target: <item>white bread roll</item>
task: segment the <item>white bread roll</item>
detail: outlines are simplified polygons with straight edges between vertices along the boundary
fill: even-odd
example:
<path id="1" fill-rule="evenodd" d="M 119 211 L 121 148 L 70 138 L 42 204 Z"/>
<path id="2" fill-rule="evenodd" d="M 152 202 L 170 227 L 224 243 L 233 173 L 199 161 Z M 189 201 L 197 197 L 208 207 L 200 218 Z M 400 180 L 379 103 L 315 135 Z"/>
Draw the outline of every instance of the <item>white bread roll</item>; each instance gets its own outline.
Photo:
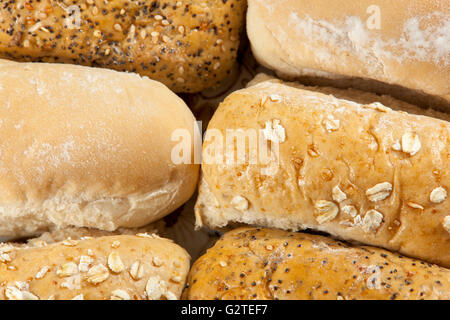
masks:
<path id="1" fill-rule="evenodd" d="M 185 250 L 171 241 L 154 235 L 144 234 L 130 235 L 109 236 L 97 238 L 77 240 L 69 239 L 43 247 L 23 246 L 8 243 L 0 244 L 0 300 L 142 300 L 179 299 L 189 270 L 190 258 Z"/>
<path id="2" fill-rule="evenodd" d="M 0 66 L 0 236 L 26 236 L 45 231 L 50 228 L 71 226 L 88 227 L 112 231 L 120 227 L 140 227 L 167 215 L 189 199 L 195 190 L 198 174 L 198 164 L 175 164 L 171 158 L 172 147 L 179 142 L 170 140 L 175 129 L 184 129 L 194 138 L 195 118 L 183 101 L 162 84 L 134 74 L 121 73 L 109 70 L 58 64 L 8 62 Z"/>
<path id="3" fill-rule="evenodd" d="M 411 98 L 411 93 L 397 88 L 388 93 L 396 92 L 401 98 L 410 101 L 418 97 L 425 103 L 430 103 L 429 98 L 425 99 L 420 93 L 424 93 L 435 97 L 432 105 L 450 109 L 450 7 L 447 0 L 402 0 L 394 1 L 386 0 L 334 1 L 320 0 L 316 1 L 300 0 L 248 0 L 249 6 L 247 14 L 247 31 L 254 55 L 260 63 L 278 72 L 280 76 L 297 78 L 307 76 L 329 78 L 333 81 L 317 83 L 335 86 L 347 77 L 343 84 L 383 91 L 390 90 L 381 83 L 374 82 L 360 83 L 351 79 L 356 78 L 371 79 L 411 89 L 420 94 Z M 308 77 L 307 81 L 315 81 Z"/>
<path id="4" fill-rule="evenodd" d="M 387 107 L 403 107 L 404 103 L 396 104 L 394 99 L 385 99 L 386 106 L 378 102 L 385 98 L 372 95 L 372 104 L 368 92 L 358 96 L 356 90 L 309 88 L 294 84 L 286 84 L 276 80 L 268 80 L 235 92 L 228 96 L 217 110 L 208 126 L 208 132 L 219 131 L 229 143 L 226 131 L 234 129 L 263 130 L 264 136 L 257 141 L 269 141 L 271 146 L 276 140 L 280 141 L 278 150 L 268 164 L 261 161 L 249 163 L 252 147 L 246 142 L 245 159 L 242 163 L 221 161 L 207 162 L 208 152 L 214 149 L 216 139 L 204 139 L 202 169 L 203 176 L 196 206 L 197 226 L 206 225 L 217 229 L 236 222 L 291 230 L 299 230 L 309 228 L 326 232 L 340 238 L 382 247 L 450 268 L 450 125 L 448 121 L 391 110 Z M 367 101 L 362 103 L 348 100 L 353 93 L 356 101 Z M 409 105 L 410 110 L 419 109 Z"/>

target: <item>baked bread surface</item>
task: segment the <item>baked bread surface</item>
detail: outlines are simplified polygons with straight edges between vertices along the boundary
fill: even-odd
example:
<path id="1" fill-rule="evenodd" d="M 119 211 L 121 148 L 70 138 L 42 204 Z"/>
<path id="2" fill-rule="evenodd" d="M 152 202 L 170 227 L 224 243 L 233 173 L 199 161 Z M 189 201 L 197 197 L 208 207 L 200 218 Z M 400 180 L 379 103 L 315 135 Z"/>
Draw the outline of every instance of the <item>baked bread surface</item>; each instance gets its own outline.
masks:
<path id="1" fill-rule="evenodd" d="M 358 299 L 383 300 L 450 299 L 450 270 L 441 267 L 405 257 L 379 248 L 363 246 L 359 247 L 353 246 L 322 236 L 300 233 L 287 232 L 282 230 L 246 227 L 236 229 L 227 233 L 204 255 L 195 262 L 189 274 L 187 287 L 183 293 L 183 299 L 218 299 L 243 300 L 251 299 L 336 300 L 349 300 Z"/>
<path id="2" fill-rule="evenodd" d="M 318 89 L 268 80 L 235 92 L 228 96 L 219 107 L 209 124 L 208 131 L 216 128 L 226 140 L 226 129 L 263 130 L 265 135 L 258 140 L 266 139 L 269 146 L 277 139 L 279 148 L 274 148 L 272 158 L 264 164 L 260 157 L 257 163 L 251 163 L 249 150 L 254 151 L 246 140 L 245 161 L 228 163 L 225 156 L 216 163 L 206 161 L 216 146 L 214 139 L 206 139 L 203 148 L 202 179 L 196 207 L 197 225 L 221 228 L 234 223 L 240 223 L 291 230 L 313 229 L 323 231 L 340 238 L 382 247 L 450 268 L 449 197 L 450 165 L 450 126 L 448 121 L 391 110 L 396 105 L 393 99 L 386 100 L 384 104 L 377 102 L 383 98 L 374 95 L 370 104 L 366 93 L 363 104 L 344 99 L 346 91 L 335 89 Z M 233 143 L 235 155 L 238 143 Z"/>
<path id="3" fill-rule="evenodd" d="M 83 300 L 109 300 L 178 299 L 184 286 L 189 267 L 189 256 L 184 249 L 168 240 L 152 235 L 140 234 L 136 236 L 125 235 L 75 240 L 67 239 L 61 242 L 42 247 L 28 246 L 14 246 L 8 243 L 0 244 L 0 251 L 2 259 L 0 261 L 0 300 L 45 300 L 49 299 L 62 300 L 78 299 Z"/>
<path id="4" fill-rule="evenodd" d="M 209 87 L 217 86 L 229 73 L 236 59 L 240 33 L 243 25 L 246 6 L 246 0 L 238 0 L 140 1 L 104 0 L 72 1 L 43 0 L 23 3 L 7 2 L 0 9 L 0 57 L 20 61 L 31 61 L 71 63 L 139 73 L 161 82 L 176 92 L 197 92 Z"/>
<path id="5" fill-rule="evenodd" d="M 336 1 L 332 2 L 325 0 L 314 1 L 302 0 L 250 0 L 247 16 L 247 33 L 256 59 L 265 66 L 275 71 L 282 77 L 318 77 L 335 79 L 334 83 L 355 78 L 376 80 L 393 85 L 397 85 L 417 91 L 417 97 L 426 103 L 419 93 L 425 93 L 439 98 L 435 104 L 450 111 L 450 69 L 449 28 L 450 8 L 447 0 L 413 0 L 400 0 L 395 2 L 388 0 Z M 370 90 L 390 90 L 380 84 L 370 83 Z M 406 99 L 408 95 L 401 93 Z"/>
<path id="6" fill-rule="evenodd" d="M 105 69 L 59 64 L 9 62 L 0 66 L 0 203 L 0 236 L 28 236 L 46 231 L 50 228 L 71 226 L 88 227 L 112 231 L 120 227 L 140 227 L 157 220 L 170 213 L 190 198 L 196 188 L 199 165 L 179 163 L 172 159 L 172 149 L 179 143 L 172 139 L 173 132 L 180 130 L 193 138 L 196 129 L 195 118 L 184 102 L 161 83 L 133 74 L 122 73 Z M 193 141 L 187 142 L 186 152 L 193 149 Z"/>

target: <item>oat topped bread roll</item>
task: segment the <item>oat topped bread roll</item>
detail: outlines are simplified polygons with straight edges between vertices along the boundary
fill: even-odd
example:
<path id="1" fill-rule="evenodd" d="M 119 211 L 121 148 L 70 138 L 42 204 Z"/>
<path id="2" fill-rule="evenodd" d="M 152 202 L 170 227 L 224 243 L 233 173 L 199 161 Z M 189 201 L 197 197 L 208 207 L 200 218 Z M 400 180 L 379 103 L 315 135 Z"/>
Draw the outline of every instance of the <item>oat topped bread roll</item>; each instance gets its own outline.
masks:
<path id="1" fill-rule="evenodd" d="M 242 300 L 246 299 L 317 300 L 379 300 L 396 299 L 400 300 L 439 299 L 446 300 L 450 299 L 450 270 L 373 247 L 361 246 L 353 246 L 322 236 L 289 232 L 273 229 L 239 228 L 227 233 L 204 255 L 195 262 L 189 274 L 187 287 L 183 293 L 183 299 L 233 299 Z"/>
<path id="2" fill-rule="evenodd" d="M 443 120 L 391 110 L 387 107 L 397 107 L 393 98 L 383 106 L 376 95 L 370 104 L 367 95 L 363 95 L 364 104 L 350 100 L 352 91 L 306 87 L 269 80 L 235 92 L 228 96 L 219 107 L 209 124 L 208 131 L 224 138 L 234 149 L 221 150 L 215 139 L 206 138 L 203 147 L 202 172 L 203 176 L 196 206 L 197 225 L 218 228 L 239 223 L 293 230 L 312 229 L 324 231 L 340 238 L 382 247 L 450 268 L 450 122 Z M 233 129 L 240 129 L 250 137 L 253 132 L 257 138 L 246 140 L 244 147 L 242 141 L 228 140 Z M 256 148 L 262 144 L 268 145 L 270 157 L 260 157 L 266 153 Z M 210 153 L 217 147 L 223 152 L 221 157 L 211 158 Z M 233 158 L 240 150 L 244 156 L 239 162 Z"/>
<path id="3" fill-rule="evenodd" d="M 141 300 L 178 299 L 181 294 L 189 268 L 189 256 L 184 249 L 168 240 L 152 235 L 142 234 L 135 236 L 124 235 L 78 240 L 68 240 L 42 247 L 14 246 L 8 243 L 0 244 L 0 300 L 46 300 L 50 299 L 59 300 Z"/>
<path id="4" fill-rule="evenodd" d="M 5 2 L 0 9 L 0 57 L 20 61 L 33 61 L 70 63 L 107 68 L 123 71 L 136 72 L 162 82 L 176 92 L 196 92 L 206 88 L 218 85 L 229 73 L 236 58 L 240 32 L 243 26 L 246 4 L 246 0 L 213 0 L 165 1 L 77 0 L 71 1 L 43 0 L 22 2 Z"/>
<path id="5" fill-rule="evenodd" d="M 450 7 L 447 0 L 340 0 L 336 1 L 322 0 L 315 1 L 305 0 L 248 0 L 249 6 L 247 16 L 247 33 L 255 56 L 260 63 L 276 71 L 281 77 L 294 77 L 313 83 L 334 86 L 342 84 L 395 95 L 417 104 L 417 98 L 423 103 L 442 107 L 450 111 L 450 18 Z M 318 82 L 317 77 L 331 80 Z M 376 81 L 359 81 L 362 79 L 370 79 Z M 433 97 L 423 97 L 423 93 Z M 396 87 L 385 86 L 386 83 Z"/>
<path id="6" fill-rule="evenodd" d="M 112 231 L 120 227 L 134 228 L 144 226 L 163 217 L 176 209 L 189 199 L 196 189 L 199 166 L 192 163 L 184 163 L 172 157 L 172 150 L 179 142 L 172 139 L 172 134 L 180 130 L 192 139 L 186 142 L 185 151 L 193 153 L 193 137 L 197 128 L 194 116 L 184 102 L 163 84 L 135 74 L 65 64 L 23 63 L 11 62 L 0 66 L 0 236 L 20 237 L 38 234 L 52 228 L 63 228 L 69 226 L 86 227 Z"/>
<path id="7" fill-rule="evenodd" d="M 42 246 L 63 241 L 67 239 L 78 240 L 89 237 L 96 238 L 108 236 L 125 235 L 135 235 L 139 233 L 145 233 L 158 235 L 158 236 L 167 238 L 164 220 L 159 220 L 155 222 L 140 228 L 119 228 L 114 231 L 107 231 L 98 229 L 78 227 L 70 227 L 50 229 L 50 230 L 41 234 L 37 237 L 34 237 L 26 240 L 27 245 L 32 246 Z"/>

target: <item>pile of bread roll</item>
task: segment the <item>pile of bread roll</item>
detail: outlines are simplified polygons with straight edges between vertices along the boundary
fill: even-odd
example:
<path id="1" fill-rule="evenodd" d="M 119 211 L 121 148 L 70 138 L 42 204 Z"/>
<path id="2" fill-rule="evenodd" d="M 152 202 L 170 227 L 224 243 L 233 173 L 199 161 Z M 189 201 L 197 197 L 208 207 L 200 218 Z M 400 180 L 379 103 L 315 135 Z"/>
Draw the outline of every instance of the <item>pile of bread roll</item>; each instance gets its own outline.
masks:
<path id="1" fill-rule="evenodd" d="M 0 236 L 9 240 L 0 243 L 0 300 L 36 300 L 283 299 L 441 299 L 450 300 L 450 7 L 447 1 L 389 0 L 364 1 L 248 0 L 125 1 L 111 0 L 18 0 L 4 3 L 0 9 Z M 184 236 L 172 236 L 163 218 L 176 211 L 194 222 L 183 229 Z M 210 118 L 192 103 L 197 97 L 217 99 L 211 92 L 227 93 Z M 204 241 L 213 246 L 197 258 L 196 240 L 215 232 L 222 236 Z M 197 144 L 201 133 L 197 120 L 209 121 L 202 146 Z M 244 138 L 232 137 L 231 144 L 216 143 L 230 132 L 244 133 Z M 244 65 L 250 49 L 258 64 Z M 235 74 L 255 75 L 258 69 L 267 71 L 250 79 Z M 200 164 L 198 148 L 204 148 Z M 259 159 L 264 150 L 267 160 Z"/>

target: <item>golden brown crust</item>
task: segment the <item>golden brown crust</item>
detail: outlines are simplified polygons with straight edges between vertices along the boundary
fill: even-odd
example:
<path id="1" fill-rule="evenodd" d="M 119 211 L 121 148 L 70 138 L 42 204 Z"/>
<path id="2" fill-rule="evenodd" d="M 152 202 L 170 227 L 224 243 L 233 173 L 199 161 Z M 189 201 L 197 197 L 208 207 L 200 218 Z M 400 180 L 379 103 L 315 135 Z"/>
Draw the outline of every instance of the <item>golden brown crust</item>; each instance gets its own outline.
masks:
<path id="1" fill-rule="evenodd" d="M 112 231 L 120 227 L 140 227 L 157 220 L 170 213 L 190 198 L 196 188 L 199 165 L 191 163 L 179 163 L 172 159 L 172 150 L 179 142 L 172 140 L 173 133 L 178 129 L 194 138 L 195 119 L 191 111 L 181 99 L 162 84 L 136 74 L 117 72 L 112 70 L 63 64 L 9 62 L 0 66 L 0 209 L 0 236 L 25 236 L 37 234 L 50 228 L 71 226 L 95 228 Z M 192 138 L 187 144 L 193 150 Z"/>
<path id="2" fill-rule="evenodd" d="M 403 300 L 426 299 L 450 299 L 450 270 L 405 257 L 374 247 L 356 247 L 322 236 L 282 231 L 273 229 L 239 228 L 227 233 L 203 256 L 195 262 L 189 274 L 187 287 L 183 293 L 183 299 L 301 299 L 311 300 L 332 299 L 394 299 Z"/>
<path id="3" fill-rule="evenodd" d="M 444 266 L 450 267 L 450 234 L 447 219 L 450 207 L 450 175 L 449 158 L 450 124 L 446 121 L 394 111 L 379 103 L 360 104 L 311 90 L 274 81 L 267 81 L 230 94 L 220 106 L 208 126 L 208 131 L 217 128 L 226 139 L 226 130 L 242 128 L 262 130 L 279 121 L 277 128 L 286 136 L 279 146 L 279 156 L 268 164 L 250 164 L 248 159 L 242 164 L 202 163 L 203 176 L 196 208 L 197 225 L 221 227 L 234 222 L 292 230 L 309 228 L 324 231 L 342 239 L 348 239 L 382 247 Z M 206 140 L 203 147 L 204 153 L 213 145 L 214 140 Z M 243 206 L 233 204 L 234 199 L 242 200 Z M 273 174 L 263 172 L 267 167 Z"/>
<path id="4" fill-rule="evenodd" d="M 121 235 L 81 240 L 66 240 L 62 242 L 42 247 L 12 247 L 7 243 L 0 245 L 3 260 L 0 260 L 0 300 L 9 299 L 45 299 L 68 300 L 75 298 L 89 300 L 107 300 L 112 298 L 140 300 L 145 299 L 179 299 L 189 268 L 189 256 L 185 250 L 168 240 L 153 235 L 143 234 L 136 236 Z"/>
<path id="5" fill-rule="evenodd" d="M 313 1 L 303 0 L 250 0 L 247 18 L 247 33 L 251 43 L 253 53 L 259 62 L 287 77 L 317 77 L 333 79 L 336 84 L 343 80 L 351 84 L 353 78 L 370 79 L 404 87 L 443 99 L 435 101 L 448 109 L 450 101 L 450 67 L 448 37 L 450 9 L 446 0 L 399 0 L 394 3 L 389 0 L 336 1 L 331 3 L 326 0 Z M 371 83 L 371 90 L 387 90 L 377 84 Z"/>
<path id="6" fill-rule="evenodd" d="M 195 92 L 219 84 L 230 71 L 236 58 L 240 32 L 243 24 L 246 5 L 246 0 L 174 1 L 105 1 L 101 0 L 73 1 L 42 0 L 21 3 L 7 2 L 0 8 L 0 14 L 3 18 L 0 22 L 0 57 L 21 61 L 36 61 L 66 63 L 70 63 L 116 69 L 114 70 L 136 72 L 162 82 L 177 92 Z"/>

